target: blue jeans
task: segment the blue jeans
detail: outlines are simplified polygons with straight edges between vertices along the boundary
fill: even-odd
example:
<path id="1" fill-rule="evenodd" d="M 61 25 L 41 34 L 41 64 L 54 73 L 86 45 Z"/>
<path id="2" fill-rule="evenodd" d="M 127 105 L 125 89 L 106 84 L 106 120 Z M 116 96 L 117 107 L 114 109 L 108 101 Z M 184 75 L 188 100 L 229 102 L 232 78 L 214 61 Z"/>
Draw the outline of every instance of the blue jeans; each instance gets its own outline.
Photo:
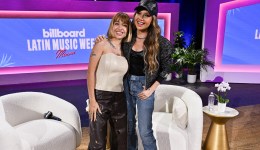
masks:
<path id="1" fill-rule="evenodd" d="M 128 94 L 127 98 L 128 122 L 128 150 L 136 150 L 138 141 L 137 143 L 136 124 L 136 105 L 137 107 L 138 116 L 137 114 L 138 122 L 138 128 L 142 142 L 143 146 L 145 150 L 155 150 L 157 149 L 156 145 L 156 141 L 153 134 L 152 125 L 152 115 L 154 108 L 154 94 L 153 94 L 145 100 L 143 100 L 139 99 L 137 95 L 143 90 L 143 86 L 145 86 L 145 77 L 143 76 L 137 76 L 131 75 L 128 79 L 129 89 L 130 93 Z"/>

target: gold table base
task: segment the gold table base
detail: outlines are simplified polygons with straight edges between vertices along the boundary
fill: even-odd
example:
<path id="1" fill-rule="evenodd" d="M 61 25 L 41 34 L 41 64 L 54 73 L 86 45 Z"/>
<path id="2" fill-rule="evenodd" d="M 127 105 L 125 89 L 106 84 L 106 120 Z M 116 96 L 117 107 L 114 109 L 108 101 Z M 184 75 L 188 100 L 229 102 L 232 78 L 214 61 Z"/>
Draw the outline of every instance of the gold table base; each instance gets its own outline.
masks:
<path id="1" fill-rule="evenodd" d="M 239 113 L 238 111 L 232 108 L 228 107 L 227 106 L 225 112 L 219 112 L 215 110 L 219 109 L 215 105 L 213 111 L 209 111 L 208 106 L 204 106 L 203 108 L 203 112 L 208 116 L 209 116 L 211 120 L 211 124 L 205 141 L 203 146 L 203 150 L 229 150 L 229 145 L 227 133 L 226 128 L 226 122 L 231 119 L 238 115 Z"/>
<path id="2" fill-rule="evenodd" d="M 226 118 L 224 118 L 212 116 L 209 116 L 212 120 L 207 136 L 203 147 L 204 150 L 229 150 L 229 145 L 228 140 L 225 123 L 231 118 L 224 117 Z"/>

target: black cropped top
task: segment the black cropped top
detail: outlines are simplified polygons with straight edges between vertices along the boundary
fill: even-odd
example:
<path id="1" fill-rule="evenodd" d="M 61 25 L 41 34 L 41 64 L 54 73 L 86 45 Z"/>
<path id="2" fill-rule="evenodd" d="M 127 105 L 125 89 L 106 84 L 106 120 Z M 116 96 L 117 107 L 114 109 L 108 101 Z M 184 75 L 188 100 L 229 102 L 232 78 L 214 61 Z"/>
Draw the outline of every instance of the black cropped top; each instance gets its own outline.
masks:
<path id="1" fill-rule="evenodd" d="M 145 75 L 144 70 L 144 56 L 143 51 L 137 52 L 133 50 L 131 50 L 130 54 L 130 58 L 129 73 L 132 75 L 140 76 L 144 76 Z"/>

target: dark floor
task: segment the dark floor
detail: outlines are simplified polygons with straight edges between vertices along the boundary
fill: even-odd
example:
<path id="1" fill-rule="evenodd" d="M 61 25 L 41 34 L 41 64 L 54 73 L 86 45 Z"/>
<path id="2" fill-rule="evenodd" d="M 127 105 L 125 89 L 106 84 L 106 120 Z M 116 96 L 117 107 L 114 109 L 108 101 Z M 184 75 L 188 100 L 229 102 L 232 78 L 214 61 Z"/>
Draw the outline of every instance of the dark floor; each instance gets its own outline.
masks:
<path id="1" fill-rule="evenodd" d="M 32 91 L 48 93 L 59 97 L 64 99 L 68 101 L 77 107 L 81 118 L 82 126 L 88 126 L 88 116 L 85 110 L 86 104 L 86 99 L 88 98 L 88 94 L 86 80 L 75 80 L 71 81 L 60 81 L 56 82 L 34 83 L 27 84 L 11 85 L 4 85 L 0 86 L 0 96 L 11 93 L 17 92 L 28 91 Z M 233 107 L 237 107 L 251 105 L 260 104 L 260 84 L 246 84 L 230 83 L 231 89 L 228 94 L 228 98 L 232 101 L 226 106 Z M 188 84 L 180 80 L 174 80 L 166 82 L 166 81 L 162 84 L 170 84 L 183 86 L 191 89 L 198 93 L 202 97 L 203 105 L 207 105 L 207 98 L 210 92 L 216 92 L 216 88 L 214 87 L 215 83 L 206 83 L 198 82 L 194 84 Z"/>

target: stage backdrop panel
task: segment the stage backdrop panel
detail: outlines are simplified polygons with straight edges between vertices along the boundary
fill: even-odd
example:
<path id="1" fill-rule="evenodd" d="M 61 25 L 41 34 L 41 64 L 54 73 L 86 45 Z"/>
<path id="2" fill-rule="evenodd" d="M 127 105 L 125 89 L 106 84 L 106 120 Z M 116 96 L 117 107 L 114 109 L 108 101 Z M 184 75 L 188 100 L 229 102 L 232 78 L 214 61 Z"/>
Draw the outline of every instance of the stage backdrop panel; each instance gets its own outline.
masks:
<path id="1" fill-rule="evenodd" d="M 9 11 L 2 11 L 0 17 L 0 27 L 2 31 L 0 33 L 0 43 L 2 43 L 0 46 L 2 57 L 0 65 L 1 74 L 29 73 L 36 72 L 59 71 L 64 70 L 87 69 L 87 65 L 89 62 L 89 57 L 92 49 L 95 43 L 95 38 L 99 35 L 106 34 L 112 17 L 117 12 L 111 12 L 107 13 L 101 12 L 61 12 L 33 11 L 29 12 Z M 169 33 L 170 21 L 170 14 L 164 13 L 158 15 L 158 22 L 161 29 L 161 35 L 166 36 L 169 40 L 170 36 L 168 34 L 164 34 L 164 28 Z M 133 13 L 129 13 L 129 16 L 133 16 Z"/>
<path id="2" fill-rule="evenodd" d="M 1 44 L 0 49 L 0 85 L 11 84 L 58 81 L 71 80 L 86 79 L 86 75 L 88 63 L 89 55 L 94 43 L 94 39 L 97 35 L 106 34 L 110 20 L 115 13 L 120 11 L 128 13 L 132 19 L 134 10 L 138 3 L 136 2 L 97 2 L 66 0 L 57 1 L 51 0 L 42 1 L 40 0 L 28 0 L 23 2 L 19 2 L 14 0 L 4 1 L 0 7 L 0 29 L 0 40 Z M 159 3 L 159 24 L 162 30 L 162 35 L 172 41 L 174 32 L 178 31 L 179 4 Z"/>
<path id="3" fill-rule="evenodd" d="M 201 80 L 207 82 L 219 82 L 223 80 L 230 82 L 243 83 L 260 83 L 260 58 L 259 60 L 260 52 L 260 22 L 256 20 L 258 20 L 260 13 L 260 0 L 238 0 L 234 1 L 228 0 L 219 0 L 221 1 L 208 0 L 206 7 L 205 19 L 204 36 L 204 47 L 210 49 L 210 59 L 215 61 L 215 65 L 214 70 L 210 69 L 206 72 L 204 69 L 201 74 Z"/>

